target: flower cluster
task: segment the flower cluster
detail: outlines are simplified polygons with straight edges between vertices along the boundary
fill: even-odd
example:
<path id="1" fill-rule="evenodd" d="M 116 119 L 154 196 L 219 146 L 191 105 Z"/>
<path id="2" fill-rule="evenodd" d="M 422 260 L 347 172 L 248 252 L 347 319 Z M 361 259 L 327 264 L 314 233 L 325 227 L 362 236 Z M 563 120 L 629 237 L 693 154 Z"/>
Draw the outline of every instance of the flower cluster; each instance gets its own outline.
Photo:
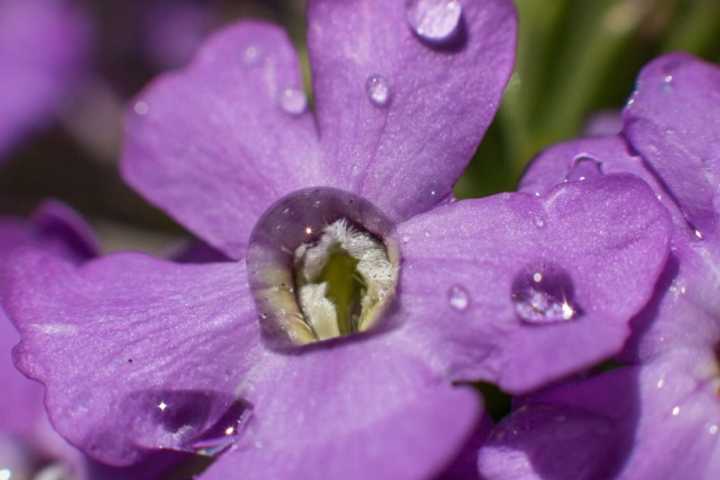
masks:
<path id="1" fill-rule="evenodd" d="M 129 104 L 120 170 L 127 183 L 203 241 L 201 246 L 164 259 L 137 252 L 101 255 L 89 227 L 64 205 L 48 203 L 29 219 L 0 221 L 1 372 L 7 395 L 0 397 L 0 480 L 62 478 L 97 480 L 198 478 L 202 480 L 319 478 L 370 479 L 712 479 L 720 472 L 720 230 L 720 69 L 682 53 L 661 57 L 645 68 L 619 123 L 599 134 L 551 147 L 533 161 L 516 191 L 470 200 L 456 200 L 452 190 L 497 111 L 515 62 L 517 15 L 511 0 L 310 0 L 308 7 L 308 45 L 313 95 L 307 96 L 297 52 L 282 29 L 262 21 L 242 21 L 213 33 L 186 68 L 160 76 Z M 494 425 L 475 386 L 490 382 L 514 397 L 511 412 Z M 20 0 L 0 0 L 0 8 L 19 8 Z M 25 113 L 12 123 L 11 132 L 25 124 Z M 45 91 L 34 100 L 51 109 Z"/>

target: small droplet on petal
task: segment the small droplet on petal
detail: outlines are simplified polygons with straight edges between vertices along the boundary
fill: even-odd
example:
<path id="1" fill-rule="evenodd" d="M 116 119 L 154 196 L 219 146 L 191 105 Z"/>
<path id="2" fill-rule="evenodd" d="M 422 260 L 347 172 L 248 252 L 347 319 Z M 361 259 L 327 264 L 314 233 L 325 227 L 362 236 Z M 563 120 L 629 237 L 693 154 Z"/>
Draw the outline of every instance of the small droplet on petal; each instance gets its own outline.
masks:
<path id="1" fill-rule="evenodd" d="M 664 76 L 663 81 L 663 89 L 667 92 L 673 89 L 672 88 L 673 76 L 670 74 L 668 74 Z"/>
<path id="2" fill-rule="evenodd" d="M 147 115 L 149 112 L 150 108 L 148 103 L 144 101 L 138 101 L 134 104 L 133 108 L 134 112 L 138 115 L 143 116 Z"/>
<path id="3" fill-rule="evenodd" d="M 305 112 L 307 107 L 307 96 L 303 91 L 295 88 L 285 88 L 281 95 L 280 102 L 283 109 L 288 113 L 294 115 L 299 115 Z"/>
<path id="4" fill-rule="evenodd" d="M 545 226 L 545 220 L 541 217 L 537 217 L 534 219 L 534 223 L 536 227 L 540 228 L 544 228 Z"/>
<path id="5" fill-rule="evenodd" d="M 672 415 L 674 416 L 678 416 L 680 413 L 680 407 L 678 406 L 674 406 L 672 410 Z"/>
<path id="6" fill-rule="evenodd" d="M 402 243 L 408 243 L 410 241 L 410 237 L 406 235 L 401 238 Z"/>
<path id="7" fill-rule="evenodd" d="M 374 105 L 380 107 L 386 106 L 389 102 L 391 94 L 390 86 L 387 80 L 383 77 L 379 75 L 371 75 L 366 82 L 366 88 L 369 98 Z"/>
<path id="8" fill-rule="evenodd" d="M 244 49 L 242 56 L 243 63 L 247 66 L 253 66 L 257 64 L 260 59 L 260 50 L 255 46 L 249 46 Z"/>
<path id="9" fill-rule="evenodd" d="M 695 229 L 694 232 L 695 237 L 699 240 L 703 240 L 704 239 L 704 235 L 703 234 L 699 229 Z"/>
<path id="10" fill-rule="evenodd" d="M 465 311 L 468 307 L 470 298 L 467 290 L 463 286 L 457 285 L 453 285 L 448 292 L 448 298 L 450 306 L 455 310 L 460 311 Z"/>
<path id="11" fill-rule="evenodd" d="M 512 287 L 511 296 L 517 315 L 525 322 L 539 325 L 557 323 L 568 321 L 575 319 L 581 314 L 573 299 L 573 284 L 566 272 L 556 267 L 550 266 L 543 266 L 543 268 L 529 269 L 521 273 L 514 282 Z"/>
<path id="12" fill-rule="evenodd" d="M 413 31 L 421 38 L 430 43 L 441 44 L 451 40 L 460 28 L 462 15 L 462 6 L 458 0 L 406 0 L 406 7 L 407 19 Z"/>
<path id="13" fill-rule="evenodd" d="M 711 435 L 716 435 L 720 429 L 720 428 L 717 424 L 713 424 L 708 426 L 708 433 Z"/>
<path id="14" fill-rule="evenodd" d="M 663 377 L 659 379 L 656 384 L 658 390 L 664 388 L 665 384 L 665 378 Z"/>
<path id="15" fill-rule="evenodd" d="M 601 163 L 594 159 L 588 156 L 579 156 L 574 161 L 572 168 L 565 178 L 565 181 L 584 181 L 590 178 L 594 178 L 603 175 Z"/>

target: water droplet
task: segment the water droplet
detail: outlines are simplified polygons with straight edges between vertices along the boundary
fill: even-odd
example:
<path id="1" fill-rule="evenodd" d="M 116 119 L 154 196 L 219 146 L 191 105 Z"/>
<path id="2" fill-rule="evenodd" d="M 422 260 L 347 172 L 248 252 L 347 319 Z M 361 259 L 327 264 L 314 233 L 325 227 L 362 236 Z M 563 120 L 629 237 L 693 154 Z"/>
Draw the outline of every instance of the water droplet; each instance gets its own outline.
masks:
<path id="1" fill-rule="evenodd" d="M 142 446 L 150 446 L 154 448 L 169 448 L 194 451 L 192 444 L 206 432 L 211 431 L 219 418 L 224 418 L 229 407 L 234 403 L 230 396 L 214 392 L 155 390 L 145 390 L 132 393 L 125 397 L 118 411 L 120 416 L 127 415 L 127 419 L 121 418 L 117 421 L 128 425 L 131 430 L 129 438 L 142 439 Z"/>
<path id="2" fill-rule="evenodd" d="M 406 0 L 406 6 L 407 20 L 415 33 L 422 39 L 431 43 L 440 44 L 444 43 L 452 39 L 457 33 L 460 28 L 462 15 L 462 6 L 458 0 Z"/>
<path id="3" fill-rule="evenodd" d="M 659 379 L 656 384 L 658 390 L 664 388 L 665 384 L 665 378 L 663 377 Z"/>
<path id="4" fill-rule="evenodd" d="M 594 178 L 603 175 L 601 163 L 594 159 L 588 156 L 580 156 L 575 159 L 572 167 L 570 171 L 565 177 L 565 181 L 584 181 L 590 178 Z"/>
<path id="5" fill-rule="evenodd" d="M 720 429 L 720 428 L 717 424 L 713 424 L 708 426 L 708 433 L 711 435 L 716 435 Z"/>
<path id="6" fill-rule="evenodd" d="M 247 256 L 248 278 L 265 339 L 272 348 L 286 349 L 329 338 L 332 332 L 328 329 L 320 331 L 317 323 L 312 323 L 321 314 L 313 310 L 307 295 L 311 290 L 302 286 L 314 285 L 324 269 L 323 249 L 341 245 L 342 241 L 328 233 L 328 229 L 339 222 L 344 223 L 348 229 L 343 235 L 367 234 L 384 247 L 387 261 L 395 262 L 398 243 L 393 239 L 394 224 L 376 207 L 362 197 L 329 187 L 322 187 L 296 191 L 279 200 L 260 217 L 251 235 Z M 381 297 L 378 293 L 386 287 L 373 290 L 378 302 L 376 312 L 381 316 L 385 303 L 393 300 L 394 287 Z M 341 334 L 351 334 L 361 330 L 358 324 L 344 325 Z M 357 319 L 366 311 L 362 310 L 346 318 Z M 379 316 L 367 321 L 368 329 Z M 279 225 L 284 227 L 279 231 L 275 228 Z M 371 317 L 362 317 L 363 322 Z"/>
<path id="7" fill-rule="evenodd" d="M 307 96 L 302 90 L 290 87 L 283 90 L 281 94 L 280 103 L 283 109 L 288 113 L 294 115 L 299 115 L 305 112 L 307 108 Z"/>
<path id="8" fill-rule="evenodd" d="M 360 169 L 359 165 L 355 164 L 353 164 L 351 170 L 351 172 L 352 176 L 356 176 L 359 175 L 360 171 Z"/>
<path id="9" fill-rule="evenodd" d="M 148 114 L 150 109 L 149 105 L 147 102 L 143 101 L 138 101 L 134 104 L 133 109 L 136 114 L 140 116 L 144 116 Z"/>
<path id="10" fill-rule="evenodd" d="M 261 56 L 259 48 L 255 46 L 249 46 L 244 49 L 242 56 L 243 63 L 247 66 L 252 66 L 256 65 L 259 61 Z"/>
<path id="11" fill-rule="evenodd" d="M 544 228 L 545 224 L 545 220 L 541 217 L 540 218 L 539 216 L 534 219 L 534 223 L 536 227 L 540 228 Z"/>
<path id="12" fill-rule="evenodd" d="M 371 75 L 366 82 L 366 89 L 371 102 L 376 106 L 381 107 L 386 106 L 389 102 L 391 94 L 390 86 L 387 80 L 383 77 L 379 75 Z"/>
<path id="13" fill-rule="evenodd" d="M 704 239 L 704 235 L 703 234 L 699 229 L 695 229 L 693 233 L 694 233 L 695 237 L 699 240 L 703 240 Z"/>
<path id="14" fill-rule="evenodd" d="M 565 271 L 555 266 L 543 265 L 542 268 L 534 268 L 523 271 L 513 282 L 511 296 L 517 315 L 525 322 L 533 324 L 548 324 L 568 321 L 578 318 L 581 313 L 573 299 L 574 291 L 572 281 Z"/>
<path id="15" fill-rule="evenodd" d="M 672 89 L 673 76 L 670 74 L 668 74 L 664 76 L 663 81 L 663 90 L 667 92 L 671 91 Z"/>
<path id="16" fill-rule="evenodd" d="M 463 286 L 457 285 L 453 285 L 448 292 L 448 298 L 450 306 L 455 310 L 460 311 L 464 311 L 468 308 L 469 302 L 470 297 L 468 292 Z"/>
<path id="17" fill-rule="evenodd" d="M 677 405 L 673 407 L 672 411 L 672 415 L 674 416 L 678 416 L 680 413 L 680 406 L 677 406 Z"/>
<path id="18" fill-rule="evenodd" d="M 410 241 L 410 237 L 408 235 L 404 235 L 401 240 L 403 244 L 404 243 L 408 243 Z"/>
<path id="19" fill-rule="evenodd" d="M 239 400 L 233 404 L 225 415 L 210 429 L 204 434 L 202 438 L 193 442 L 193 448 L 196 453 L 206 456 L 215 456 L 224 451 L 236 441 L 247 425 L 252 413 L 250 406 Z"/>

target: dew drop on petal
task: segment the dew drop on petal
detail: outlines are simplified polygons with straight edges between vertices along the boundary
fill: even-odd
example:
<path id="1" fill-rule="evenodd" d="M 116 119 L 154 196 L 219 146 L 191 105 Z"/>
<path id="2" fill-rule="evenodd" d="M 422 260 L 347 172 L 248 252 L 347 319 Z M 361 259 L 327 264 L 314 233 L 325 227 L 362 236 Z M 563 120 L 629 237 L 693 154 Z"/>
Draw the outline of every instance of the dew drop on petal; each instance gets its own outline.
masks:
<path id="1" fill-rule="evenodd" d="M 680 413 L 680 407 L 676 405 L 676 406 L 673 407 L 672 411 L 672 415 L 674 416 L 678 416 Z"/>
<path id="2" fill-rule="evenodd" d="M 462 6 L 458 0 L 406 0 L 406 7 L 407 19 L 413 31 L 424 40 L 431 43 L 442 44 L 452 39 L 459 29 L 461 24 L 462 10 Z"/>
<path id="3" fill-rule="evenodd" d="M 299 115 L 305 112 L 307 108 L 307 96 L 302 90 L 290 87 L 283 90 L 281 94 L 280 101 L 281 107 L 288 113 L 292 115 Z"/>
<path id="4" fill-rule="evenodd" d="M 470 299 L 469 293 L 463 286 L 459 285 L 453 285 L 448 292 L 448 300 L 450 305 L 454 310 L 461 311 L 465 311 L 468 307 Z"/>
<path id="5" fill-rule="evenodd" d="M 565 271 L 557 267 L 545 265 L 539 268 L 528 268 L 518 275 L 512 285 L 511 298 L 516 313 L 523 322 L 540 325 L 565 322 L 576 319 L 581 313 L 573 298 L 574 292 L 572 281 Z"/>
<path id="6" fill-rule="evenodd" d="M 664 91 L 668 92 L 672 90 L 673 75 L 669 74 L 668 74 L 663 77 L 663 87 Z"/>
<path id="7" fill-rule="evenodd" d="M 720 428 L 717 424 L 713 424 L 708 426 L 708 433 L 711 435 L 716 435 L 720 429 Z"/>
<path id="8" fill-rule="evenodd" d="M 584 181 L 588 179 L 597 177 L 603 175 L 601 163 L 589 156 L 580 156 L 575 159 L 572 167 L 570 171 L 565 177 L 565 181 Z"/>
<path id="9" fill-rule="evenodd" d="M 147 102 L 143 101 L 138 101 L 134 104 L 133 109 L 136 114 L 140 116 L 144 116 L 148 114 L 150 109 L 149 105 Z"/>
<path id="10" fill-rule="evenodd" d="M 379 75 L 371 75 L 366 82 L 366 88 L 369 99 L 375 106 L 382 107 L 386 106 L 389 102 L 391 94 L 389 82 L 383 77 Z"/>
<path id="11" fill-rule="evenodd" d="M 247 66 L 254 66 L 259 62 L 260 58 L 260 51 L 258 47 L 252 45 L 247 47 L 243 51 L 242 55 L 242 59 L 243 63 Z"/>

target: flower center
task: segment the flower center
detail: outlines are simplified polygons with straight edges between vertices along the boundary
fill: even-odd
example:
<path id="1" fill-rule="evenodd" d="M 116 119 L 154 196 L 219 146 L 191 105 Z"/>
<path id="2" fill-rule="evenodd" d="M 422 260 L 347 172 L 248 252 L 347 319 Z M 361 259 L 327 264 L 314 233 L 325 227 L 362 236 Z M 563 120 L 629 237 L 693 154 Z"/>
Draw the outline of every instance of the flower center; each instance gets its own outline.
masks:
<path id="1" fill-rule="evenodd" d="M 371 203 L 355 195 L 332 188 L 313 188 L 293 193 L 277 202 L 261 217 L 252 234 L 247 259 L 249 280 L 266 339 L 277 345 L 301 345 L 367 331 L 377 325 L 393 299 L 399 270 L 399 255 L 396 243 L 392 240 L 393 224 Z"/>

